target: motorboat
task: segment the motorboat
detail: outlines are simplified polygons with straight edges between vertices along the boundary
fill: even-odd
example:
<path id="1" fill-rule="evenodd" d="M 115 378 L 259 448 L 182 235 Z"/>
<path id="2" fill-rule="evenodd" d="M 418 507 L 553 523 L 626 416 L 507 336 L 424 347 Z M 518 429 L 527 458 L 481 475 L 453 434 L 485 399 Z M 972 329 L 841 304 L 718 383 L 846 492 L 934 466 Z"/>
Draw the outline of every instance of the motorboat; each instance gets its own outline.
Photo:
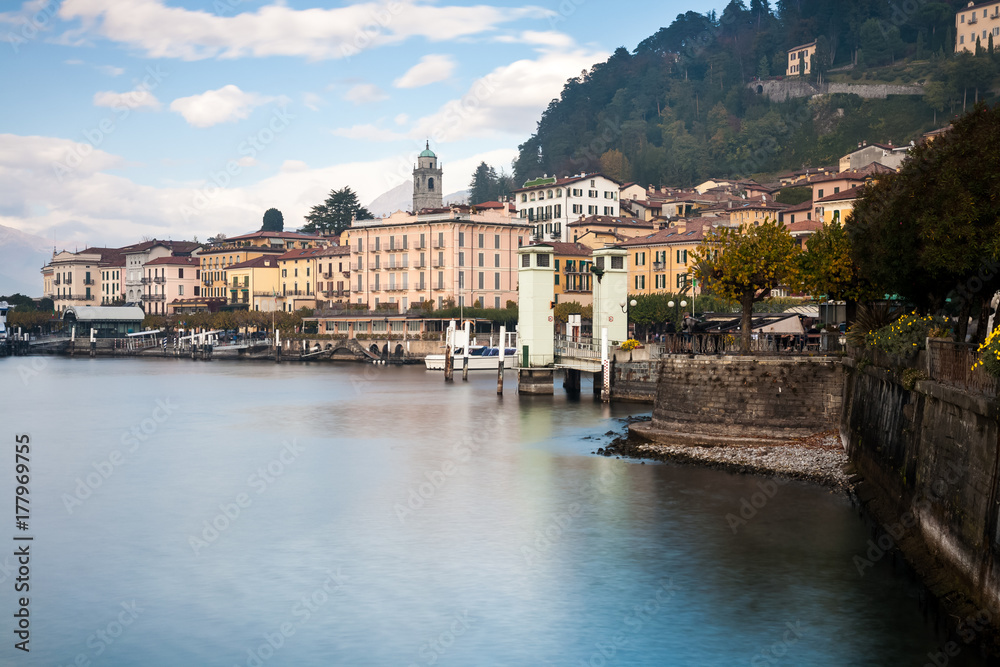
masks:
<path id="1" fill-rule="evenodd" d="M 500 348 L 480 345 L 470 345 L 468 353 L 468 367 L 470 371 L 477 370 L 496 370 L 500 359 Z M 445 354 L 435 354 L 425 356 L 425 365 L 428 370 L 445 370 Z M 464 348 L 457 348 L 452 352 L 453 369 L 462 371 L 466 359 Z M 510 369 L 514 367 L 514 358 L 517 351 L 513 348 L 504 348 L 504 369 Z"/>

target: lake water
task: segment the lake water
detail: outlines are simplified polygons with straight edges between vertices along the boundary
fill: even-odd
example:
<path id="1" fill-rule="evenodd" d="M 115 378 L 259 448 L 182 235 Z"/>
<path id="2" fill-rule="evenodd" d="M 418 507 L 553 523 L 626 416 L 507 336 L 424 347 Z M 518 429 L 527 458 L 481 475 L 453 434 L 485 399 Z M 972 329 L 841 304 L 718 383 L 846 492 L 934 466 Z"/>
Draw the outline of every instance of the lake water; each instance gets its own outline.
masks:
<path id="1" fill-rule="evenodd" d="M 505 397 L 497 398 L 493 372 L 445 385 L 441 374 L 417 368 L 191 361 L 15 358 L 0 360 L 0 409 L 3 414 L 0 533 L 1 665 L 201 666 L 426 665 L 924 665 L 943 643 L 920 609 L 920 588 L 884 557 L 860 574 L 854 560 L 868 551 L 869 530 L 846 498 L 818 487 L 674 465 L 642 464 L 591 455 L 625 416 L 650 411 L 650 405 L 600 405 L 584 386 L 582 398 L 570 400 L 558 385 L 555 397 L 519 397 L 510 372 Z M 30 654 L 15 650 L 14 544 L 12 537 L 30 535 Z M 20 432 L 31 435 L 30 527 L 24 532 L 14 529 L 14 436 Z M 755 495 L 761 508 L 743 525 L 726 520 Z M 967 648 L 951 664 L 977 663 Z"/>

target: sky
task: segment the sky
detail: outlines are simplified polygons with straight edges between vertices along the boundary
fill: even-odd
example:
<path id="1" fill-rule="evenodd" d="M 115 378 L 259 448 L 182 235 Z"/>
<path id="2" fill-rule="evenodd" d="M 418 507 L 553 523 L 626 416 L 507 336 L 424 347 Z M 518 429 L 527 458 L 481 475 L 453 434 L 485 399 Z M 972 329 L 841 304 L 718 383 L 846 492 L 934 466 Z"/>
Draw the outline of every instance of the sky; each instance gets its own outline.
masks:
<path id="1" fill-rule="evenodd" d="M 442 167 L 445 194 L 464 189 L 481 160 L 508 171 L 519 145 L 531 135 L 543 110 L 568 80 L 604 60 L 619 46 L 629 49 L 688 9 L 706 12 L 714 7 L 686 0 L 624 0 L 612 4 L 590 0 L 513 1 L 399 0 L 337 3 L 314 0 L 31 0 L 0 3 L 0 73 L 6 103 L 0 107 L 0 224 L 44 238 L 60 249 L 125 245 L 146 237 L 203 240 L 220 232 L 230 236 L 259 229 L 266 208 L 281 209 L 287 230 L 304 224 L 303 217 L 333 189 L 351 186 L 363 204 L 410 178 L 416 156 L 428 140 Z"/>

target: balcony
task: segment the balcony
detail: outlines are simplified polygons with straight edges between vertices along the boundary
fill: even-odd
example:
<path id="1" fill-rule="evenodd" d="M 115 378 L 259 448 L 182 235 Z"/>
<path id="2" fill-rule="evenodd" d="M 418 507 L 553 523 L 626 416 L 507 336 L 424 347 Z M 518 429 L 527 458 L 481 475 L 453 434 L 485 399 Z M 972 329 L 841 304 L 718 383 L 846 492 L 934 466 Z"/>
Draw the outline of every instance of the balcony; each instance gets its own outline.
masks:
<path id="1" fill-rule="evenodd" d="M 287 290 L 282 293 L 278 296 L 288 297 L 313 296 L 315 295 L 312 293 L 308 293 L 304 291 L 300 290 Z"/>
<path id="2" fill-rule="evenodd" d="M 163 276 L 158 276 L 153 278 L 153 282 L 156 284 L 163 284 L 166 282 L 166 278 Z"/>
<path id="3" fill-rule="evenodd" d="M 442 291 L 444 290 L 444 286 L 442 284 L 438 284 L 432 288 L 434 292 L 435 291 Z"/>
<path id="4" fill-rule="evenodd" d="M 83 284 L 86 286 L 91 286 L 95 285 L 95 281 L 92 279 L 84 279 Z"/>
<path id="5" fill-rule="evenodd" d="M 377 245 L 372 245 L 374 246 L 370 247 L 369 251 L 373 253 L 377 253 L 381 252 L 382 248 L 381 247 Z"/>
<path id="6" fill-rule="evenodd" d="M 436 260 L 433 263 L 433 268 L 442 268 L 446 265 L 443 262 Z"/>
<path id="7" fill-rule="evenodd" d="M 443 249 L 445 246 L 445 244 L 439 241 L 435 241 L 432 246 L 435 249 Z"/>
<path id="8" fill-rule="evenodd" d="M 327 274 L 322 274 L 321 278 L 325 280 L 329 280 L 334 277 L 334 273 L 325 273 Z"/>
<path id="9" fill-rule="evenodd" d="M 414 246 L 415 251 L 416 250 L 425 250 L 427 246 L 426 243 L 420 242 L 418 242 L 418 244 Z"/>
<path id="10" fill-rule="evenodd" d="M 427 264 L 425 261 L 421 261 L 414 265 L 415 270 L 416 269 L 422 269 L 427 268 Z"/>
<path id="11" fill-rule="evenodd" d="M 142 277 L 139 284 L 146 285 L 151 283 L 151 278 L 146 277 Z"/>
<path id="12" fill-rule="evenodd" d="M 144 300 L 150 302 L 159 302 L 165 300 L 165 294 L 152 294 L 150 295 L 145 295 Z"/>
<path id="13" fill-rule="evenodd" d="M 254 291 L 253 294 L 254 297 L 280 298 L 282 295 L 273 291 Z"/>
<path id="14" fill-rule="evenodd" d="M 967 24 L 971 25 L 975 24 L 979 21 L 978 20 L 974 12 L 970 17 Z"/>
<path id="15" fill-rule="evenodd" d="M 406 269 L 410 267 L 408 267 L 408 262 L 402 262 L 398 263 L 391 263 L 385 268 L 392 270 Z"/>
<path id="16" fill-rule="evenodd" d="M 428 288 L 427 287 L 424 283 L 419 283 L 415 289 L 418 291 L 424 291 Z"/>
<path id="17" fill-rule="evenodd" d="M 666 270 L 666 262 L 653 262 L 653 270 L 657 272 L 661 272 Z"/>
<path id="18" fill-rule="evenodd" d="M 54 283 L 55 285 L 59 285 L 62 284 L 61 279 L 58 275 L 54 279 Z"/>
<path id="19" fill-rule="evenodd" d="M 380 265 L 376 264 L 369 267 L 369 271 L 377 271 L 381 269 Z"/>
<path id="20" fill-rule="evenodd" d="M 360 261 L 355 265 L 349 265 L 351 266 L 351 270 L 356 271 L 358 272 L 363 271 L 363 265 Z"/>

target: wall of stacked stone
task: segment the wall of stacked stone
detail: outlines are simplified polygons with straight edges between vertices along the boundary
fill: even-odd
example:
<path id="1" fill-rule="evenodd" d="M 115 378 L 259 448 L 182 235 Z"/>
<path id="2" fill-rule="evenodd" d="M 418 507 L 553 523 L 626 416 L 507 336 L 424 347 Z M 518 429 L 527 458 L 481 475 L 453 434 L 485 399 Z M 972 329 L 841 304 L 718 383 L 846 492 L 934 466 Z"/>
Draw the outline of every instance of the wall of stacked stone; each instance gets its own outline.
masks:
<path id="1" fill-rule="evenodd" d="M 904 388 L 896 376 L 878 367 L 859 367 L 854 359 L 845 362 L 844 407 L 840 433 L 851 457 L 864 481 L 858 491 L 882 525 L 896 528 L 886 540 L 901 548 L 924 576 L 938 582 L 937 597 L 951 597 L 956 590 L 971 601 L 974 607 L 987 612 L 995 624 L 1000 618 L 1000 506 L 998 502 L 1000 407 L 995 399 L 969 393 L 931 381 L 917 381 L 911 391 Z"/>
<path id="2" fill-rule="evenodd" d="M 669 431 L 690 431 L 706 435 L 772 438 L 796 438 L 837 427 L 841 411 L 843 374 L 839 358 L 815 357 L 677 357 L 664 357 L 660 364 L 652 427 Z"/>
<path id="3" fill-rule="evenodd" d="M 612 363 L 612 380 L 611 384 L 612 400 L 617 401 L 648 403 L 653 404 L 656 395 L 659 372 L 659 361 L 643 361 L 619 362 L 617 360 Z"/>

